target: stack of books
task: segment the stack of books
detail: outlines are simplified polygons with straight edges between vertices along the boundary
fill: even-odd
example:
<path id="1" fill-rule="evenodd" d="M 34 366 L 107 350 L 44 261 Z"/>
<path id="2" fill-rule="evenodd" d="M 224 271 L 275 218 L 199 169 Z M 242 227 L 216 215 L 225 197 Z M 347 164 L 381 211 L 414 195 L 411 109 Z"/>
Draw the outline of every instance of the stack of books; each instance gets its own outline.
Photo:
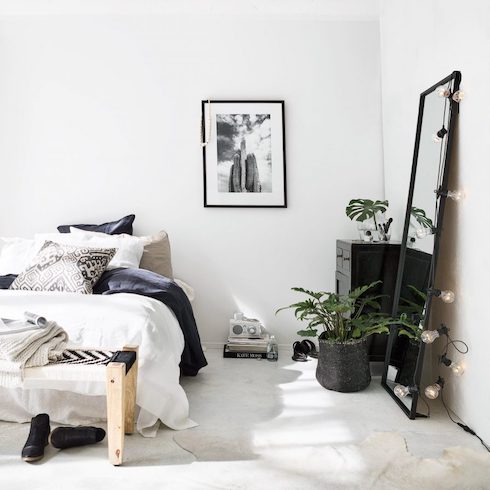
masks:
<path id="1" fill-rule="evenodd" d="M 245 338 L 229 337 L 227 342 L 224 346 L 223 357 L 228 358 L 261 358 L 265 359 L 267 356 L 267 348 L 269 341 L 269 335 L 265 335 L 260 338 Z"/>

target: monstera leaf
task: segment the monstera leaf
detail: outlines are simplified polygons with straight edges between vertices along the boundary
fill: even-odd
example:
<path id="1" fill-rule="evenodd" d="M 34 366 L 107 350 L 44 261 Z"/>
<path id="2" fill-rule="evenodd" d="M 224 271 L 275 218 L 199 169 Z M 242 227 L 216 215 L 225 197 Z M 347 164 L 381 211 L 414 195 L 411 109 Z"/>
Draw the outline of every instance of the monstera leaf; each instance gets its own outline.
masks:
<path id="1" fill-rule="evenodd" d="M 375 218 L 376 213 L 382 213 L 386 212 L 389 204 L 387 200 L 380 201 L 378 200 L 375 201 L 367 199 L 352 199 L 346 209 L 346 214 L 351 220 L 355 220 L 361 222 L 365 221 L 371 218 Z"/>
<path id="2" fill-rule="evenodd" d="M 427 217 L 426 213 L 423 209 L 415 207 L 412 207 L 411 211 L 411 215 L 422 227 L 427 228 L 432 228 L 433 226 L 433 221 L 428 217 Z"/>

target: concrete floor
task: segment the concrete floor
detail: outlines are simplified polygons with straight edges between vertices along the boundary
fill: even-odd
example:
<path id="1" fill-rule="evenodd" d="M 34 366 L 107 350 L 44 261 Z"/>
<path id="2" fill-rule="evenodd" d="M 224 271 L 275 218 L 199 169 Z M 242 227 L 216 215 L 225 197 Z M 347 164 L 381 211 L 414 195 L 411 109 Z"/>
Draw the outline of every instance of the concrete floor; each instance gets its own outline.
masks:
<path id="1" fill-rule="evenodd" d="M 322 475 L 322 456 L 328 448 L 342 454 L 342 449 L 361 443 L 366 437 L 379 432 L 398 432 L 405 438 L 407 450 L 415 456 L 426 458 L 439 458 L 444 448 L 451 446 L 462 446 L 480 452 L 484 451 L 478 441 L 450 422 L 439 406 L 433 406 L 431 418 L 412 421 L 407 418 L 379 384 L 379 378 L 374 378 L 369 388 L 360 393 L 344 394 L 328 391 L 319 386 L 314 377 L 316 361 L 297 363 L 290 360 L 290 352 L 281 352 L 278 364 L 264 360 L 222 359 L 220 350 L 209 349 L 206 354 L 210 363 L 197 378 L 184 378 L 182 382 L 189 397 L 192 418 L 201 426 L 180 433 L 162 428 L 155 439 L 145 439 L 135 434 L 126 438 L 125 466 L 114 468 L 107 463 L 105 441 L 96 446 L 57 451 L 48 446 L 44 460 L 34 464 L 23 463 L 19 456 L 29 429 L 27 424 L 0 423 L 0 488 L 8 490 L 25 489 L 92 489 L 110 485 L 118 489 L 158 488 L 181 489 L 248 489 L 271 488 L 292 489 L 327 488 Z M 351 484 L 340 481 L 329 488 L 368 488 L 351 480 Z M 355 464 L 349 461 L 349 473 L 355 472 Z"/>

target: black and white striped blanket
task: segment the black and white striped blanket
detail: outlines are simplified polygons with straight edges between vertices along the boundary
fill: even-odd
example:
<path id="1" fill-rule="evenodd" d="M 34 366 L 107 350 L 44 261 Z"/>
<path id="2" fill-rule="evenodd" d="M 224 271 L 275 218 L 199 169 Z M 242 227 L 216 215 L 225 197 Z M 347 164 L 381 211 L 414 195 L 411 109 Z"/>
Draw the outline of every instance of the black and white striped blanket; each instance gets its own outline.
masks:
<path id="1" fill-rule="evenodd" d="M 53 360 L 50 364 L 72 364 L 95 365 L 107 365 L 111 360 L 116 352 L 114 351 L 88 349 L 67 349 L 62 352 L 61 358 L 57 360 Z"/>

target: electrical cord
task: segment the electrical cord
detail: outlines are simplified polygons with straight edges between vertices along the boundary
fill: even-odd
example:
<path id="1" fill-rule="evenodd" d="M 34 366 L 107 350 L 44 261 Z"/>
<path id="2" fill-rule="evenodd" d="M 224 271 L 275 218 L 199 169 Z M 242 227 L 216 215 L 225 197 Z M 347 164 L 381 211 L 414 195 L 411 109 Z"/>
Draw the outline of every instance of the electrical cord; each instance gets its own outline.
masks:
<path id="1" fill-rule="evenodd" d="M 440 145 L 439 156 L 438 168 L 437 181 L 437 185 L 436 189 L 438 190 L 441 188 L 443 179 L 445 158 L 444 158 L 447 145 L 442 144 Z M 449 113 L 448 108 L 448 100 L 449 99 L 445 98 L 444 105 L 442 127 L 445 128 L 446 126 L 446 113 Z M 438 216 L 439 204 L 440 199 L 436 199 L 435 206 L 435 228 L 437 229 L 438 225 L 437 220 Z M 452 91 L 451 83 L 449 83 L 447 89 Z"/>
<path id="2" fill-rule="evenodd" d="M 450 420 L 455 424 L 462 428 L 466 432 L 476 437 L 487 451 L 490 452 L 490 446 L 486 444 L 484 440 L 472 429 L 467 425 L 462 422 L 463 421 L 459 422 L 451 415 L 451 411 L 455 417 L 461 420 L 454 412 L 452 412 L 446 404 L 444 399 L 443 390 L 441 390 L 441 400 L 444 407 Z"/>
<path id="3" fill-rule="evenodd" d="M 468 353 L 469 349 L 468 345 L 465 342 L 461 340 L 454 339 L 454 341 L 447 333 L 446 335 L 448 340 L 446 344 L 446 352 L 448 348 L 448 347 L 452 345 L 455 350 L 462 354 L 464 354 Z M 461 349 L 457 347 L 457 344 L 461 344 L 464 346 L 464 350 Z"/>

